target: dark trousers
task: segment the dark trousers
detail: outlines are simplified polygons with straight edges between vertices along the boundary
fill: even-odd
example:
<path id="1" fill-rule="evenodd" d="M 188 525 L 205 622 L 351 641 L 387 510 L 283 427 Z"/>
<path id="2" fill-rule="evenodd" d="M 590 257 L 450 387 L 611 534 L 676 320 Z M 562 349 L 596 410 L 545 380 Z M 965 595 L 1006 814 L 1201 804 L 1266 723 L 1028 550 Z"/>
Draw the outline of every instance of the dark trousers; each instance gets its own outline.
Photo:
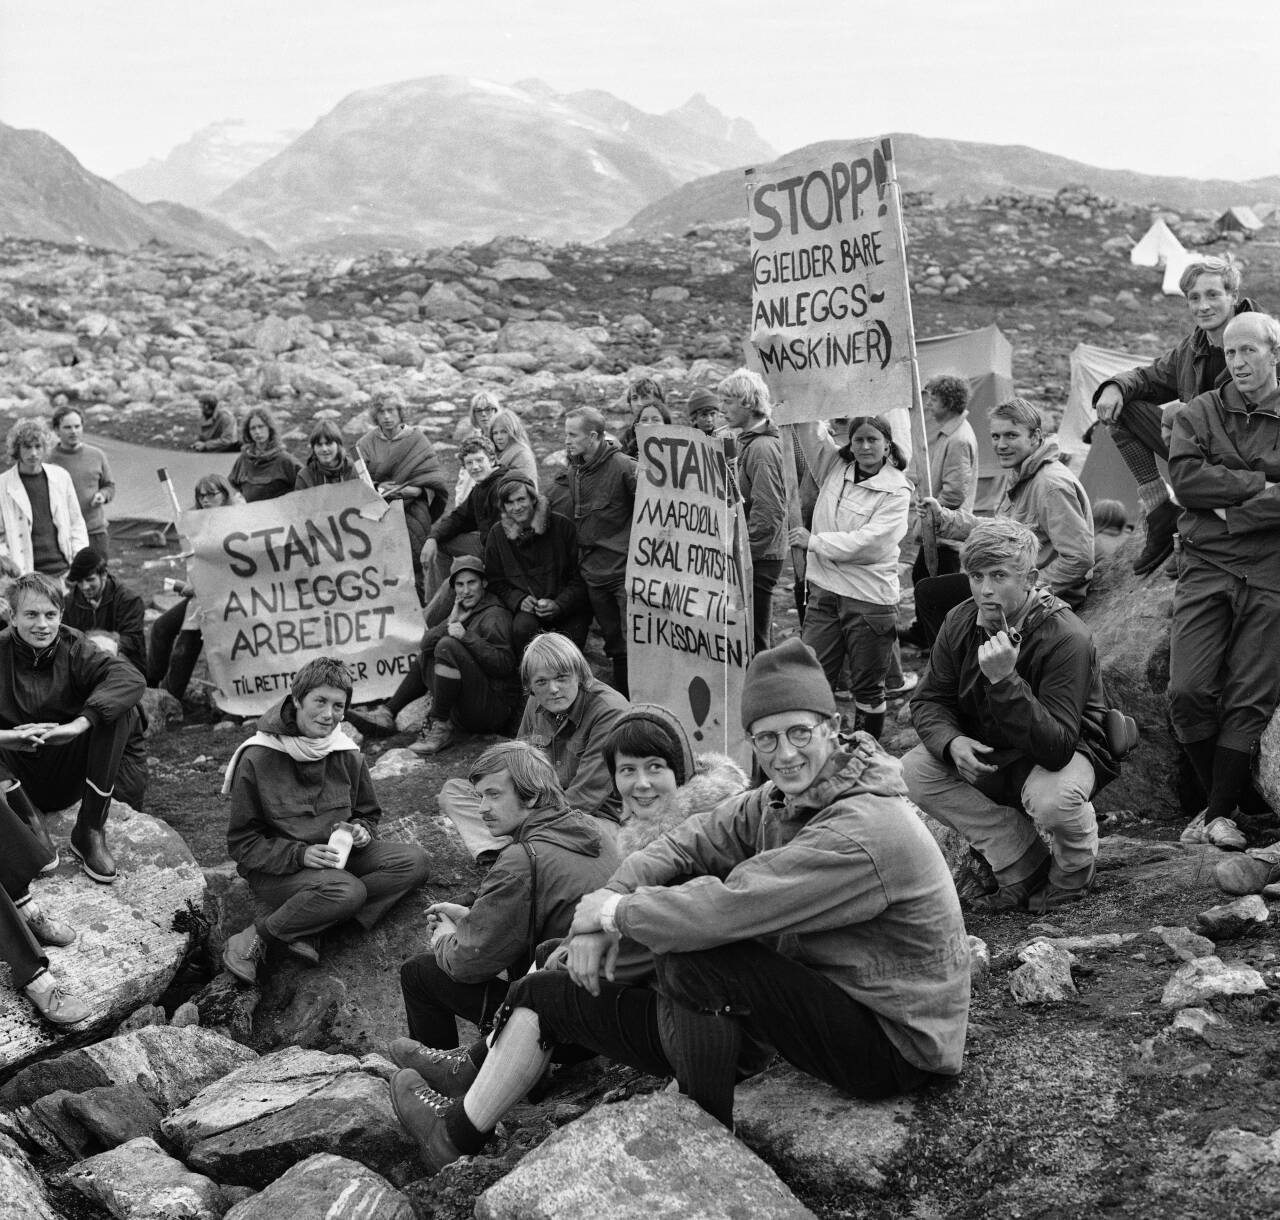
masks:
<path id="1" fill-rule="evenodd" d="M 519 610 L 513 616 L 512 639 L 517 658 L 521 658 L 529 642 L 538 635 L 548 632 L 555 632 L 568 636 L 581 651 L 585 646 L 592 618 L 591 610 L 583 610 L 552 620 L 541 618 Z"/>
<path id="2" fill-rule="evenodd" d="M 626 598 L 625 579 L 619 578 L 613 582 L 601 585 L 587 584 L 590 606 L 604 643 L 604 649 L 613 666 L 613 686 L 625 695 L 629 694 L 627 679 L 627 650 L 624 626 L 626 611 Z"/>
<path id="3" fill-rule="evenodd" d="M 88 545 L 102 560 L 109 560 L 109 541 L 108 530 L 100 530 L 88 533 Z"/>
<path id="4" fill-rule="evenodd" d="M 1168 457 L 1168 448 L 1163 438 L 1161 428 L 1162 409 L 1158 405 L 1136 399 L 1123 407 L 1116 422 L 1110 425 L 1112 437 L 1118 448 L 1123 448 L 1125 442 L 1136 442 L 1167 461 Z"/>
<path id="5" fill-rule="evenodd" d="M 476 660 L 461 641 L 447 636 L 438 641 L 432 656 L 424 656 L 421 661 L 423 672 L 430 675 L 428 682 L 433 694 L 433 718 L 450 719 L 460 728 L 471 733 L 495 733 L 504 730 L 513 718 L 517 700 L 484 672 Z M 461 677 L 448 683 L 436 682 L 435 669 L 439 666 L 453 667 Z"/>
<path id="6" fill-rule="evenodd" d="M 934 576 L 944 576 L 960 572 L 960 553 L 958 549 L 938 544 L 937 549 L 938 569 Z M 912 567 L 912 582 L 914 587 L 924 580 L 930 579 L 923 546 L 918 551 Z"/>
<path id="7" fill-rule="evenodd" d="M 160 615 L 152 624 L 147 661 L 147 683 L 149 687 L 166 689 L 178 699 L 183 697 L 202 649 L 203 639 L 199 631 L 182 631 L 188 602 L 184 599 Z"/>
<path id="8" fill-rule="evenodd" d="M 345 869 L 303 869 L 287 875 L 251 872 L 247 879 L 258 905 L 269 912 L 254 920 L 260 933 L 287 942 L 314 935 L 351 917 L 367 932 L 401 897 L 425 881 L 429 872 L 429 861 L 424 850 L 413 844 L 375 840 L 363 848 L 351 852 Z"/>
<path id="9" fill-rule="evenodd" d="M 657 956 L 654 989 L 601 983 L 601 996 L 593 997 L 560 972 L 540 972 L 523 977 L 508 993 L 511 1006 L 532 1008 L 538 1015 L 544 1041 L 578 1044 L 657 1076 L 674 1072 L 682 1091 L 725 1125 L 731 1125 L 733 1091 L 742 1071 L 763 1067 L 757 1049 L 769 1046 L 795 1067 L 858 1098 L 872 1100 L 911 1090 L 933 1075 L 908 1063 L 887 1038 L 874 1014 L 822 975 L 752 940 L 695 952 Z"/>
<path id="10" fill-rule="evenodd" d="M 895 640 L 896 611 L 893 605 L 878 605 L 839 595 L 810 583 L 806 616 L 801 638 L 814 652 L 833 691 L 838 688 L 843 663 L 848 660 L 854 699 L 865 712 L 882 708 L 885 698 L 885 677 L 890 665 Z"/>
<path id="11" fill-rule="evenodd" d="M 921 580 L 915 587 L 916 620 L 924 630 L 930 645 L 936 640 L 947 613 L 972 595 L 967 574 L 957 573 Z"/>
<path id="12" fill-rule="evenodd" d="M 426 1046 L 441 1049 L 452 1049 L 458 1045 L 457 1016 L 470 1021 L 483 1029 L 491 1022 L 507 993 L 508 981 L 496 978 L 476 983 L 459 982 L 439 966 L 433 954 L 429 952 L 411 958 L 402 965 L 400 973 L 402 993 L 410 1036 Z"/>
<path id="13" fill-rule="evenodd" d="M 10 966 L 14 986 L 21 988 L 47 965 L 47 958 L 14 902 L 28 896 L 30 883 L 51 859 L 24 821 L 0 798 L 0 958 Z"/>
<path id="14" fill-rule="evenodd" d="M 115 787 L 123 755 L 138 718 L 136 708 L 115 720 L 95 723 L 84 733 L 63 745 L 46 745 L 31 753 L 0 749 L 0 770 L 20 781 L 32 803 L 43 812 L 60 810 L 79 800 L 87 781 L 102 793 L 109 793 Z"/>
<path id="15" fill-rule="evenodd" d="M 771 647 L 771 634 L 773 603 L 773 592 L 782 571 L 783 560 L 753 559 L 752 587 L 753 591 L 753 650 L 758 653 Z"/>

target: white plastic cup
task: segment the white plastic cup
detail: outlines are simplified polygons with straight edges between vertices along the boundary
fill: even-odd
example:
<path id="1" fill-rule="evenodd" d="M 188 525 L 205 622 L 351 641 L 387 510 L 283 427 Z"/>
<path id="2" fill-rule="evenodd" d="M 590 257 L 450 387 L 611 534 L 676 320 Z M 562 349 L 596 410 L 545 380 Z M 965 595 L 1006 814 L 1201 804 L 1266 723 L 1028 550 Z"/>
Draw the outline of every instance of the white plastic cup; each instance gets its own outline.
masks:
<path id="1" fill-rule="evenodd" d="M 332 831 L 327 844 L 339 853 L 339 860 L 336 867 L 344 868 L 353 846 L 353 835 L 351 826 L 347 823 L 339 823 Z"/>

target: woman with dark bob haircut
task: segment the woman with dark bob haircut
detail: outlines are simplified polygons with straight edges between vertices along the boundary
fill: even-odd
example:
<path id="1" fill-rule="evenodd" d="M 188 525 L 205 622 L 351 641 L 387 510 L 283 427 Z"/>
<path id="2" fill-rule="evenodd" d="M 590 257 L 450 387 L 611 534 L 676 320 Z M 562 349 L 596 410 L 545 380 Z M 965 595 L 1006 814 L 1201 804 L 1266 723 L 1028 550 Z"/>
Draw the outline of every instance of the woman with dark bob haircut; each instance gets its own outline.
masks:
<path id="1" fill-rule="evenodd" d="M 300 466 L 296 459 L 283 448 L 278 425 L 273 414 L 266 407 L 256 406 L 247 413 L 241 428 L 242 448 L 229 477 L 230 482 L 248 503 L 276 498 L 294 490 Z"/>
<path id="2" fill-rule="evenodd" d="M 344 482 L 359 477 L 355 463 L 344 450 L 342 432 L 332 420 L 322 420 L 313 427 L 308 438 L 310 455 L 297 476 L 295 490 L 303 490 L 311 487 Z"/>

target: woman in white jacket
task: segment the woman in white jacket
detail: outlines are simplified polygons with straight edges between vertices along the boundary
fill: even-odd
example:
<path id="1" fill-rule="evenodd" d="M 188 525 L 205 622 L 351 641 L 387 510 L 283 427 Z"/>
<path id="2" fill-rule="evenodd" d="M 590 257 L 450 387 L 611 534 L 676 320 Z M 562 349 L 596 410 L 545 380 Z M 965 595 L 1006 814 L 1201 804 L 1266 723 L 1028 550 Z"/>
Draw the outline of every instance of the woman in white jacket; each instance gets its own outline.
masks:
<path id="1" fill-rule="evenodd" d="M 834 691 L 846 657 L 850 664 L 857 726 L 879 738 L 886 710 L 885 679 L 896 631 L 896 607 L 900 592 L 898 572 L 899 546 L 907 531 L 911 485 L 904 472 L 905 460 L 886 421 L 881 416 L 857 416 L 850 420 L 847 445 L 837 450 L 822 424 L 797 425 L 797 433 L 819 490 L 810 530 L 800 527 L 790 530 L 790 545 L 806 549 L 808 586 L 802 640 L 813 649 Z"/>
<path id="2" fill-rule="evenodd" d="M 15 423 L 6 437 L 7 452 L 14 465 L 0 474 L 0 565 L 14 575 L 37 571 L 53 577 L 65 576 L 76 553 L 88 545 L 88 533 L 71 476 L 62 468 L 44 461 L 55 440 L 42 419 L 26 418 Z"/>

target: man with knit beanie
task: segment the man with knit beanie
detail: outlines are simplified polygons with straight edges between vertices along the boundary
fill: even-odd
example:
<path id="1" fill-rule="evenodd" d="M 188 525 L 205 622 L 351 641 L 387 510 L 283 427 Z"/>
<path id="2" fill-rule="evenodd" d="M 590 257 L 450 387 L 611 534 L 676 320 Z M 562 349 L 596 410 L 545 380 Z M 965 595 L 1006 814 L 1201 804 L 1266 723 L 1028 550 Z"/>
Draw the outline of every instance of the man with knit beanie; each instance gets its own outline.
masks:
<path id="1" fill-rule="evenodd" d="M 1241 278 L 1238 267 L 1228 259 L 1208 255 L 1187 265 L 1178 281 L 1196 326 L 1192 333 L 1148 366 L 1134 368 L 1102 383 L 1092 398 L 1099 422 L 1109 427 L 1116 446 L 1134 477 L 1148 525 L 1145 546 L 1133 566 L 1139 576 L 1153 571 L 1172 554 L 1179 510 L 1170 499 L 1155 458 L 1169 459 L 1169 449 L 1164 404 L 1177 407 L 1208 391 L 1222 387 L 1229 379 L 1223 352 L 1223 333 L 1232 317 L 1255 310 L 1253 303 L 1239 297 Z"/>
<path id="2" fill-rule="evenodd" d="M 501 1117 L 536 1083 L 557 1046 L 582 1046 L 652 1074 L 676 1077 L 680 1090 L 731 1128 L 735 1082 L 765 1067 L 775 1053 L 817 1078 L 862 1099 L 905 1093 L 961 1069 L 969 1000 L 969 949 L 954 887 L 940 849 L 906 801 L 899 764 L 863 734 L 849 751 L 838 736 L 838 717 L 829 685 L 812 652 L 793 638 L 756 656 L 745 676 L 741 716 L 768 782 L 682 824 L 626 859 L 605 886 L 580 901 L 570 932 L 568 971 L 546 969 L 526 975 L 509 990 L 496 1039 L 474 1079 L 445 1098 L 414 1070 L 400 1070 L 391 1083 L 393 1106 L 432 1171 L 484 1147 Z M 615 982 L 614 967 L 622 937 L 654 954 L 654 977 L 642 986 Z"/>

